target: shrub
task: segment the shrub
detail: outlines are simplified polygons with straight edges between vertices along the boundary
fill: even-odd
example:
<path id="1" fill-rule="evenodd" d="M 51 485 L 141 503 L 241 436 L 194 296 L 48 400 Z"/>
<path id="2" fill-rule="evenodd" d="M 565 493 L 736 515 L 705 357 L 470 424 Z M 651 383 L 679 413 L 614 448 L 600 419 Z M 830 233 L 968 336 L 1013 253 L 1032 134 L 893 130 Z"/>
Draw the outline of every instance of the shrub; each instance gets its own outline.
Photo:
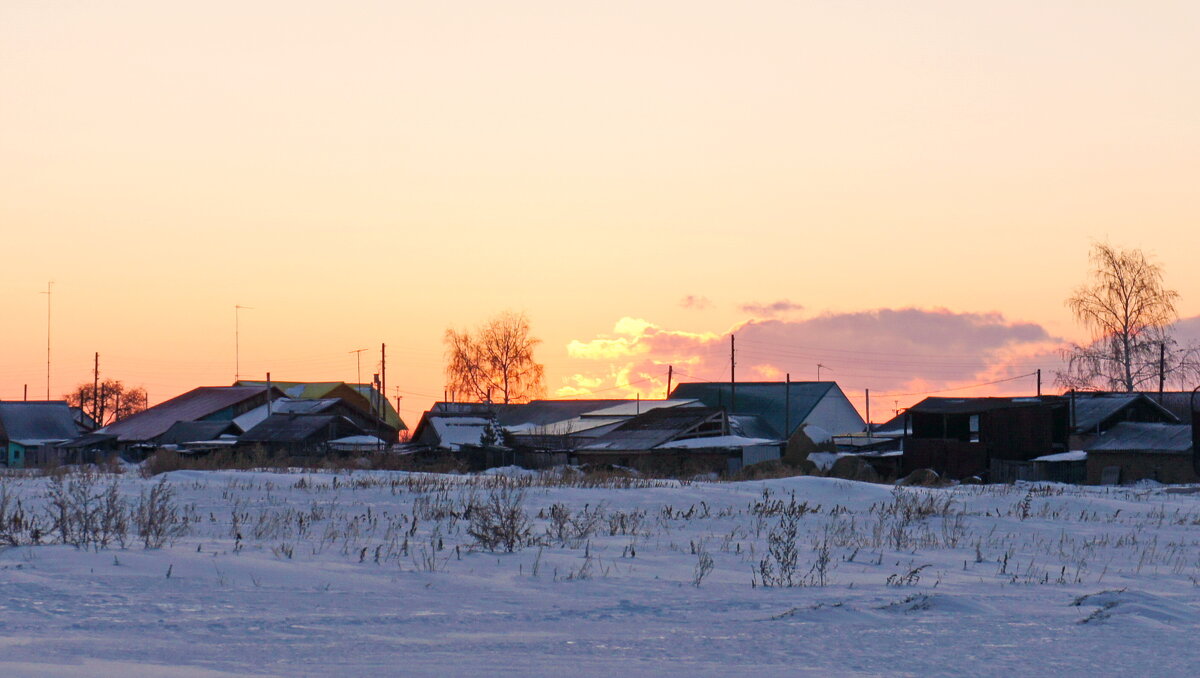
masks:
<path id="1" fill-rule="evenodd" d="M 471 506 L 468 533 L 478 545 L 490 552 L 502 547 L 506 552 L 512 552 L 530 543 L 531 525 L 527 514 L 523 507 L 525 493 L 523 489 L 516 489 L 509 487 L 497 487 L 491 491 L 484 503 Z"/>

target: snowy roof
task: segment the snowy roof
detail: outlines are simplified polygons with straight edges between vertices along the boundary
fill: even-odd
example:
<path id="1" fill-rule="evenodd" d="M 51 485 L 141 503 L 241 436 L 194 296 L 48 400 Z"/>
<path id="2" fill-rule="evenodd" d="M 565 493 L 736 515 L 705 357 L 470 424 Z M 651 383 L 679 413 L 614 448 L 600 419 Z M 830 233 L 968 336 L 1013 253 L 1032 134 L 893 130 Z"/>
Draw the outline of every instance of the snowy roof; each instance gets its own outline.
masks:
<path id="1" fill-rule="evenodd" d="M 1191 425 L 1154 423 L 1137 423 L 1123 422 L 1116 425 L 1100 437 L 1087 451 L 1092 452 L 1127 451 L 1171 453 L 1183 453 L 1192 449 L 1192 429 Z"/>
<path id="2" fill-rule="evenodd" d="M 427 420 L 436 433 L 440 442 L 440 446 L 452 450 L 458 450 L 463 445 L 478 445 L 489 419 L 481 417 L 431 417 Z"/>
<path id="3" fill-rule="evenodd" d="M 664 443 L 693 434 L 698 429 L 722 415 L 722 411 L 716 408 L 698 407 L 656 409 L 632 418 L 599 437 L 594 444 L 587 446 L 582 449 L 597 449 L 648 450 L 653 449 Z M 721 432 L 725 434 L 726 428 L 722 421 Z"/>
<path id="4" fill-rule="evenodd" d="M 333 449 L 343 451 L 386 450 L 391 446 L 388 443 L 377 437 L 370 435 L 352 435 L 329 441 L 328 446 Z"/>
<path id="5" fill-rule="evenodd" d="M 780 441 L 763 438 L 754 438 L 732 435 L 694 438 L 672 441 L 659 445 L 656 449 L 693 449 L 716 448 L 745 447 L 763 445 L 778 445 Z"/>
<path id="6" fill-rule="evenodd" d="M 51 441 L 60 441 L 72 439 L 80 434 L 70 409 L 64 401 L 9 401 L 0 403 L 0 438 L 18 442 L 22 444 L 32 446 Z"/>
<path id="7" fill-rule="evenodd" d="M 626 401 L 606 407 L 586 412 L 581 416 L 588 417 L 631 417 L 660 408 L 689 407 L 704 406 L 698 399 L 670 399 L 666 400 L 652 400 Z"/>
<path id="8" fill-rule="evenodd" d="M 1061 462 L 1086 461 L 1088 452 L 1080 450 L 1072 451 L 1047 455 L 1035 458 L 1031 461 L 1038 462 Z"/>
<path id="9" fill-rule="evenodd" d="M 227 420 L 219 420 L 217 421 L 177 422 L 163 434 L 154 440 L 158 443 L 165 445 L 172 444 L 176 445 L 193 442 L 214 440 L 235 427 L 234 423 Z"/>
<path id="10" fill-rule="evenodd" d="M 236 406 L 248 400 L 266 395 L 266 387 L 252 386 L 232 387 L 202 387 L 194 389 L 101 429 L 97 432 L 115 434 L 121 442 L 139 442 L 151 440 L 166 432 L 175 422 L 200 420 Z"/>
<path id="11" fill-rule="evenodd" d="M 242 431 L 248 431 L 262 422 L 271 414 L 316 414 L 324 412 L 338 403 L 340 399 L 336 398 L 322 399 L 297 399 L 288 397 L 276 399 L 270 405 L 264 404 L 245 413 L 233 419 L 233 423 Z"/>
<path id="12" fill-rule="evenodd" d="M 341 398 L 353 407 L 367 413 L 373 413 L 380 417 L 390 426 L 399 430 L 408 430 L 406 426 L 388 399 L 382 396 L 372 384 L 352 383 L 335 381 L 327 382 L 272 381 L 272 386 L 278 389 L 290 398 L 307 400 Z M 268 382 L 251 380 L 240 380 L 235 385 L 265 386 Z"/>
<path id="13" fill-rule="evenodd" d="M 1143 394 L 1132 393 L 1130 394 L 1079 394 L 1074 399 L 1074 427 L 1076 431 L 1085 432 L 1092 431 L 1123 410 L 1143 401 L 1142 407 L 1156 413 L 1163 422 L 1177 422 L 1178 418 L 1169 411 Z"/>
<path id="14" fill-rule="evenodd" d="M 279 443 L 294 443 L 318 441 L 325 435 L 331 435 L 341 437 L 350 431 L 362 432 L 355 424 L 345 417 L 337 415 L 300 415 L 275 413 L 259 424 L 243 434 L 240 439 L 243 442 Z"/>

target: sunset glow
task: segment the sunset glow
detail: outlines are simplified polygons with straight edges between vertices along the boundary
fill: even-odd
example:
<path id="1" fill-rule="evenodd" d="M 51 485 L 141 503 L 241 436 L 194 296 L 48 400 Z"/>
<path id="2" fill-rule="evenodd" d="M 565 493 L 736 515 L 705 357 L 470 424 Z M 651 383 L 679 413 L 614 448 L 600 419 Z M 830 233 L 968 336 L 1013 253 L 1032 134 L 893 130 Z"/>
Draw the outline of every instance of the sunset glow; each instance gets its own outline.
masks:
<path id="1" fill-rule="evenodd" d="M 737 335 L 739 379 L 764 380 L 836 380 L 860 410 L 871 388 L 875 418 L 944 388 L 972 395 L 1033 392 L 1038 368 L 1050 392 L 1063 343 L 1087 338 L 1062 302 L 1086 276 L 1091 242 L 1106 241 L 1151 252 L 1180 298 L 1181 335 L 1200 340 L 1200 267 L 1195 266 L 1200 203 L 1200 4 L 1193 2 L 814 2 L 396 3 L 238 2 L 176 3 L 127 0 L 103 3 L 8 2 L 0 6 L 0 219 L 4 235 L 0 399 L 45 398 L 47 305 L 50 301 L 51 399 L 90 379 L 96 351 L 103 375 L 146 387 L 153 404 L 200 385 L 230 385 L 235 377 L 350 381 L 373 375 L 386 343 L 389 393 L 410 425 L 444 391 L 442 334 L 511 308 L 529 314 L 552 397 L 663 397 L 668 382 L 728 379 L 730 332 Z"/>

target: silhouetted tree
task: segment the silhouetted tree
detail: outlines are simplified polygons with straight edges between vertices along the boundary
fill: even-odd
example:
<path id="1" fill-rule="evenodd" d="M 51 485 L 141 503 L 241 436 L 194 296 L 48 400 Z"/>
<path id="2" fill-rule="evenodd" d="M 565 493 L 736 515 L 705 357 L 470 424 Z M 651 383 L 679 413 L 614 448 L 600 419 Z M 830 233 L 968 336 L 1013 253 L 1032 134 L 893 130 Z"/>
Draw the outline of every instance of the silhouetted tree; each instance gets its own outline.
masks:
<path id="1" fill-rule="evenodd" d="M 98 394 L 93 383 L 80 384 L 74 391 L 64 396 L 68 404 L 73 407 L 79 407 L 100 426 L 105 426 L 147 409 L 147 393 L 143 387 L 127 388 L 120 380 L 108 379 L 100 383 Z"/>
<path id="2" fill-rule="evenodd" d="M 524 314 L 507 311 L 493 318 L 473 332 L 447 329 L 444 339 L 447 349 L 446 373 L 449 390 L 461 399 L 508 404 L 516 402 L 525 402 L 540 396 L 544 391 L 544 367 L 534 359 L 533 350 L 541 341 L 530 336 L 530 322 Z"/>
<path id="3" fill-rule="evenodd" d="M 1076 290 L 1066 303 L 1078 321 L 1093 332 L 1093 340 L 1088 345 L 1073 345 L 1065 354 L 1067 369 L 1058 373 L 1058 382 L 1067 388 L 1080 389 L 1096 388 L 1130 392 L 1157 386 L 1160 378 L 1175 374 L 1184 377 L 1197 374 L 1197 349 L 1193 347 L 1180 348 L 1169 331 L 1178 316 L 1175 305 L 1179 293 L 1164 286 L 1162 269 L 1138 249 L 1122 249 L 1106 244 L 1095 244 L 1090 255 L 1093 267 L 1090 281 Z"/>

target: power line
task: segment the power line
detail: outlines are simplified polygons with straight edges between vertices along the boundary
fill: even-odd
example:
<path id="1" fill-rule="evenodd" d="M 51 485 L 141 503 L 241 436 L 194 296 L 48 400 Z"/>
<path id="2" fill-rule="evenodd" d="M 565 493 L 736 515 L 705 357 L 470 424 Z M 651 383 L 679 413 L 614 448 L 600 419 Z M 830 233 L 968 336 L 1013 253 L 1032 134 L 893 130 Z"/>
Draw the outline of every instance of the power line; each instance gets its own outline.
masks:
<path id="1" fill-rule="evenodd" d="M 1033 372 L 1003 379 L 964 386 L 944 389 L 920 392 L 900 393 L 888 393 L 876 394 L 877 397 L 894 397 L 909 396 L 928 395 L 965 390 L 1003 383 L 1020 379 L 1036 376 L 1036 372 Z M 852 396 L 857 398 L 858 396 Z"/>

